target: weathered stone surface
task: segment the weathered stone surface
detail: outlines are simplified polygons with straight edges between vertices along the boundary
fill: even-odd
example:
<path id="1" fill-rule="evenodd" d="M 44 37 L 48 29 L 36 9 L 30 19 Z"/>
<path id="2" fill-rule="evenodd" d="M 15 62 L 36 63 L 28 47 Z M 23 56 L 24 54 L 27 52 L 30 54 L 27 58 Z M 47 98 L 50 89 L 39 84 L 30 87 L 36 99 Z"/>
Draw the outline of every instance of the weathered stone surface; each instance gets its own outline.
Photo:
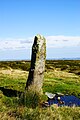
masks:
<path id="1" fill-rule="evenodd" d="M 44 37 L 40 35 L 36 35 L 38 36 L 35 36 L 34 41 L 32 48 L 31 64 L 31 65 L 28 78 L 26 85 L 26 88 L 29 89 L 30 89 L 30 88 L 35 90 L 36 91 L 41 92 L 42 90 L 43 81 L 44 77 L 45 66 L 46 52 L 46 41 Z"/>

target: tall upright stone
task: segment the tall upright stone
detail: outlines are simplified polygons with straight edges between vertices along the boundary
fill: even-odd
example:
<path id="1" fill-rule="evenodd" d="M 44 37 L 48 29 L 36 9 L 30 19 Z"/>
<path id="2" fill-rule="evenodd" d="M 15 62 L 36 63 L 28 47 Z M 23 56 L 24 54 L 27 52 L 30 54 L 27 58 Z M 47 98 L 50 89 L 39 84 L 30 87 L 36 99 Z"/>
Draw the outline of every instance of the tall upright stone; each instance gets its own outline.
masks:
<path id="1" fill-rule="evenodd" d="M 31 65 L 27 81 L 26 86 L 27 89 L 33 89 L 33 90 L 38 92 L 42 92 L 42 88 L 44 76 L 45 67 L 46 53 L 46 40 L 43 36 L 39 35 L 37 35 L 36 37 L 35 35 L 34 42 L 32 48 L 31 64 Z"/>

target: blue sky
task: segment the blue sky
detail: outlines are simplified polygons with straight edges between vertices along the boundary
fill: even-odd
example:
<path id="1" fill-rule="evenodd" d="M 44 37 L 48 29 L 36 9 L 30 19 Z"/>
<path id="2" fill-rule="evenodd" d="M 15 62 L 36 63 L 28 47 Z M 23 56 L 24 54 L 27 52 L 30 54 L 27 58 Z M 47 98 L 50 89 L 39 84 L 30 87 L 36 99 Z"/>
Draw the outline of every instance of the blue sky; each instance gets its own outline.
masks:
<path id="1" fill-rule="evenodd" d="M 30 59 L 31 53 L 31 48 L 33 41 L 34 36 L 38 33 L 44 35 L 47 40 L 47 59 L 50 58 L 50 59 L 55 58 L 67 58 L 67 57 L 71 58 L 80 57 L 80 0 L 0 0 L 0 60 L 7 59 Z"/>

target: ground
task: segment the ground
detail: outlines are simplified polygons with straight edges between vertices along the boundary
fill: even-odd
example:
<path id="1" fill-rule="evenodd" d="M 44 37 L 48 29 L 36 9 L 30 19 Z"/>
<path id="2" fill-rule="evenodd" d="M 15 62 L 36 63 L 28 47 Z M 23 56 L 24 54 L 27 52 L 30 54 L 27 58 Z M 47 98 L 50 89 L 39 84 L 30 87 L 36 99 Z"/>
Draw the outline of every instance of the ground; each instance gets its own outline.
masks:
<path id="1" fill-rule="evenodd" d="M 80 120 L 80 107 L 58 107 L 55 105 L 52 106 L 47 108 L 42 108 L 41 105 L 42 102 L 47 100 L 47 97 L 44 95 L 41 99 L 40 103 L 35 108 L 27 106 L 21 101 L 22 99 L 20 95 L 21 94 L 24 92 L 25 88 L 26 82 L 28 75 L 30 65 L 30 61 L 14 61 L 10 62 L 0 62 L 0 108 L 0 120 L 35 120 L 58 120 Z M 80 61 L 75 60 L 75 61 L 61 61 L 56 60 L 54 61 L 50 60 L 52 61 L 46 61 L 46 66 L 44 78 L 43 87 L 43 93 L 48 92 L 54 93 L 59 92 L 63 93 L 64 94 L 74 95 L 80 98 Z"/>

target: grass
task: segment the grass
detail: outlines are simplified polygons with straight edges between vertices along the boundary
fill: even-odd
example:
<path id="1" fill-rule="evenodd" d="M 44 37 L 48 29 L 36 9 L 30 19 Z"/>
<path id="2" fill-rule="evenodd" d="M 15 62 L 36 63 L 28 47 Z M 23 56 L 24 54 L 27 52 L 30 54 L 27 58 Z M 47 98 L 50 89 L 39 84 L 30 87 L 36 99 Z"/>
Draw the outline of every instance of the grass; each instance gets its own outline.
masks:
<path id="1" fill-rule="evenodd" d="M 41 107 L 41 103 L 47 99 L 45 95 L 41 96 L 37 95 L 31 93 L 30 92 L 26 94 L 26 103 L 24 98 L 23 100 L 24 96 L 25 98 L 24 93 L 19 99 L 19 96 L 12 96 L 10 97 L 3 93 L 1 89 L 0 91 L 0 120 L 65 120 L 80 120 L 80 107 L 57 107 L 56 105 L 52 105 L 52 106 L 47 108 L 43 108 Z M 80 61 L 63 61 L 59 60 L 61 61 L 46 61 L 46 69 L 44 77 L 43 88 L 43 92 L 50 92 L 55 93 L 60 92 L 62 93 L 71 95 L 72 94 L 80 98 L 80 74 L 79 76 L 80 67 L 79 69 Z M 14 90 L 20 92 L 24 92 L 25 88 L 26 81 L 28 76 L 28 71 L 24 71 L 23 68 L 19 67 L 22 64 L 26 65 L 26 69 L 27 68 L 27 64 L 30 65 L 29 60 L 27 63 L 24 61 L 17 61 L 13 62 L 0 62 L 1 67 L 0 70 L 0 88 L 2 87 L 5 89 Z M 65 69 L 61 69 L 65 67 Z M 19 65 L 16 65 L 17 63 Z M 69 71 L 72 70 L 71 72 Z M 74 71 L 73 69 L 74 67 Z M 16 64 L 13 64 L 14 63 Z M 15 67 L 16 66 L 16 69 Z"/>
<path id="2" fill-rule="evenodd" d="M 80 77 L 79 76 L 74 74 L 75 73 L 70 73 L 63 71 L 57 71 L 53 70 L 55 71 L 47 72 L 45 74 L 45 78 L 43 88 L 44 92 L 46 92 L 46 91 L 54 93 L 59 92 L 66 94 L 72 94 L 78 97 L 80 97 L 79 95 L 80 91 Z"/>

